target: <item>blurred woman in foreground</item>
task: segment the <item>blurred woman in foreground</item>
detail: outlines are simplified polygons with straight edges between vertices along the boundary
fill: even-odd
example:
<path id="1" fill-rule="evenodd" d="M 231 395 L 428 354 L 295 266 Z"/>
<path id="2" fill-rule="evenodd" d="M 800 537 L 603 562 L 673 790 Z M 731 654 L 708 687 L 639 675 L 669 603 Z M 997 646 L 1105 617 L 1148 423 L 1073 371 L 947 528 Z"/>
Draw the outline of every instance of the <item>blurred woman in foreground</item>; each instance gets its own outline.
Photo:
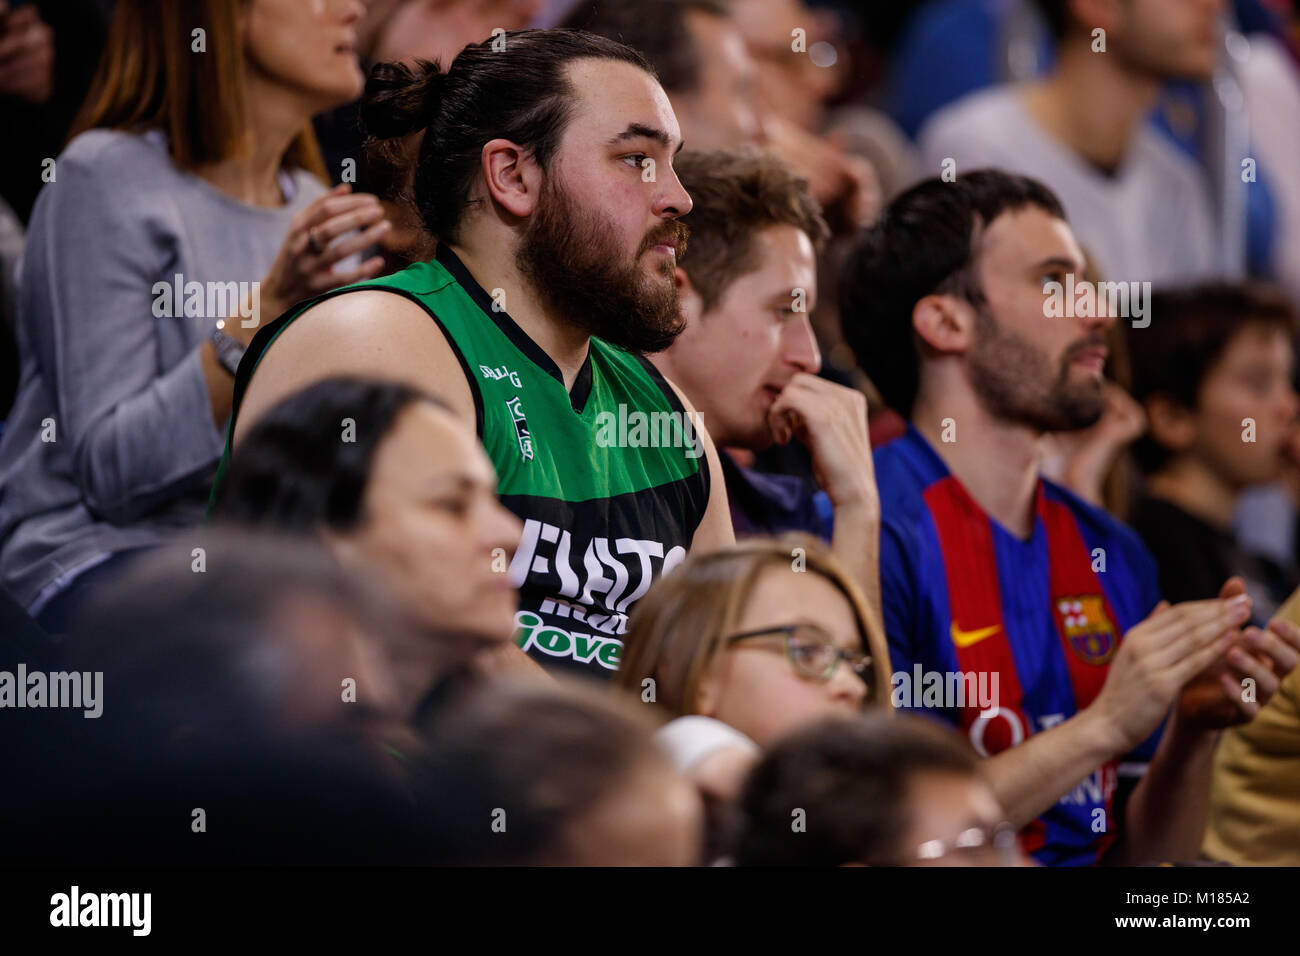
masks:
<path id="1" fill-rule="evenodd" d="M 397 607 L 426 633 L 439 635 L 447 667 L 457 670 L 471 659 L 479 677 L 511 669 L 539 675 L 541 669 L 510 641 L 519 597 L 506 572 L 509 556 L 518 540 L 521 523 L 495 498 L 496 474 L 471 427 L 455 417 L 439 399 L 403 384 L 335 376 L 292 393 L 262 416 L 236 447 L 213 509 L 214 520 L 312 536 L 324 541 L 339 562 L 353 573 L 372 576 Z"/>

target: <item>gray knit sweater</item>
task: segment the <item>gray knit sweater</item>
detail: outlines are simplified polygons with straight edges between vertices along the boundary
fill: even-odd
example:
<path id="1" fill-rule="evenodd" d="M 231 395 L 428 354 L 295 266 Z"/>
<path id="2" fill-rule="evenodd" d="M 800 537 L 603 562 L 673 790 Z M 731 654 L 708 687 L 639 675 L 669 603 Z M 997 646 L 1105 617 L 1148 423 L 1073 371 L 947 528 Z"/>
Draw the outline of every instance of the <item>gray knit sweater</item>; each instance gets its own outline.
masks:
<path id="1" fill-rule="evenodd" d="M 220 316 L 206 314 L 232 282 L 255 282 L 266 274 L 295 214 L 327 188 L 301 169 L 281 177 L 289 203 L 275 209 L 247 206 L 172 164 L 161 135 L 96 130 L 79 135 L 56 160 L 54 180 L 43 187 L 33 211 L 20 275 L 18 336 L 22 362 L 18 395 L 0 443 L 0 583 L 33 613 L 79 573 L 115 551 L 157 543 L 166 533 L 201 522 L 213 469 L 222 452 L 224 431 L 214 424 L 197 350 Z M 170 302 L 157 283 L 175 288 L 178 273 L 185 289 L 213 289 L 200 300 Z"/>

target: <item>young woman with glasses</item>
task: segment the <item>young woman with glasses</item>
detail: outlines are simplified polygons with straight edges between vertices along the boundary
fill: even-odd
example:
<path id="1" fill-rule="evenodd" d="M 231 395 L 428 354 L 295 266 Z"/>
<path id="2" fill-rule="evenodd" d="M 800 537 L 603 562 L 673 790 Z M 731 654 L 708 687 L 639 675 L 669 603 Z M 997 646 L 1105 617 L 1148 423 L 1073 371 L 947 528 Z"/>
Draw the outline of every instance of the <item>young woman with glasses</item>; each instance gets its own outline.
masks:
<path id="1" fill-rule="evenodd" d="M 874 624 L 860 592 L 822 542 L 801 534 L 778 538 L 752 538 L 720 551 L 690 557 L 652 589 L 638 606 L 627 636 L 616 683 L 659 707 L 673 720 L 660 732 L 662 741 L 707 794 L 724 800 L 735 796 L 744 774 L 758 753 L 786 734 L 826 717 L 852 716 L 873 705 L 889 706 L 888 652 L 884 636 Z"/>

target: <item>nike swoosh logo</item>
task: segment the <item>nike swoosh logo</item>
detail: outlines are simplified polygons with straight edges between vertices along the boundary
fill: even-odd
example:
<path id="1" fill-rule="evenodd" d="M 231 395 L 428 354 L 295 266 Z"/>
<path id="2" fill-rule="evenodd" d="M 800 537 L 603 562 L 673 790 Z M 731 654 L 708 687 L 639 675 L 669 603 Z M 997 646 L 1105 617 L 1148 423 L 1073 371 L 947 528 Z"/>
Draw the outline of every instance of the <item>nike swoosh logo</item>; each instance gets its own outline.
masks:
<path id="1" fill-rule="evenodd" d="M 950 630 L 951 639 L 957 648 L 967 648 L 991 636 L 1000 630 L 1000 625 L 995 625 L 971 631 L 960 631 L 955 620 L 951 623 Z"/>

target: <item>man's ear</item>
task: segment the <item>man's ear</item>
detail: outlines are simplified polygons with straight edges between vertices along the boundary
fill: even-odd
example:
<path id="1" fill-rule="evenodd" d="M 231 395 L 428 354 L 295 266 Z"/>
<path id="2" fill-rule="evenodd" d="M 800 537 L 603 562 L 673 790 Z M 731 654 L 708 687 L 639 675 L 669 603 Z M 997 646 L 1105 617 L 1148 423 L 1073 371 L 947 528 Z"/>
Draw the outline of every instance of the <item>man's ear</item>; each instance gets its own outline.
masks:
<path id="1" fill-rule="evenodd" d="M 702 317 L 704 311 L 702 298 L 694 287 L 686 270 L 679 266 L 674 269 L 674 281 L 678 296 L 680 310 L 687 323 L 688 327 Z"/>
<path id="2" fill-rule="evenodd" d="M 930 294 L 918 300 L 913 309 L 912 316 L 913 327 L 922 342 L 940 354 L 959 354 L 969 349 L 973 341 L 974 329 L 974 311 L 970 304 L 951 295 L 941 294 Z"/>
<path id="3" fill-rule="evenodd" d="M 509 140 L 498 138 L 485 143 L 481 152 L 481 170 L 489 197 L 510 215 L 517 218 L 527 218 L 536 209 L 542 180 L 540 169 L 530 153 Z"/>
<path id="4" fill-rule="evenodd" d="M 1186 451 L 1194 442 L 1196 430 L 1193 411 L 1187 408 L 1166 394 L 1155 394 L 1148 397 L 1144 403 L 1148 421 L 1148 434 L 1161 448 L 1176 454 Z"/>

